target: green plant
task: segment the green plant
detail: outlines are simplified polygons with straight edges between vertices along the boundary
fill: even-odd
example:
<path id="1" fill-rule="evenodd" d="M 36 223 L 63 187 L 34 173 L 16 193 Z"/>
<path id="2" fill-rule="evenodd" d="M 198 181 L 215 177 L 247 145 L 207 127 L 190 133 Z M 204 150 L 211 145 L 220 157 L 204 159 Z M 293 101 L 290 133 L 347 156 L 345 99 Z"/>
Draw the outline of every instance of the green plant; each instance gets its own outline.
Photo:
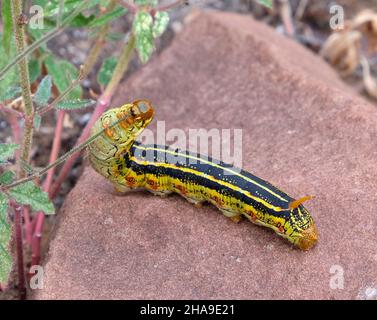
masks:
<path id="1" fill-rule="evenodd" d="M 148 61 L 153 51 L 155 38 L 161 36 L 165 30 L 169 20 L 168 15 L 164 10 L 184 2 L 179 1 L 164 9 L 158 6 L 158 1 L 150 0 L 132 2 L 109 0 L 54 0 L 50 1 L 42 0 L 33 1 L 33 5 L 39 5 L 43 10 L 43 30 L 35 29 L 23 10 L 21 0 L 3 0 L 2 5 L 2 14 L 3 32 L 1 36 L 0 59 L 0 112 L 9 123 L 12 129 L 14 143 L 0 143 L 0 286 L 6 286 L 13 266 L 12 247 L 12 231 L 16 245 L 19 287 L 21 298 L 25 298 L 26 293 L 23 256 L 23 239 L 32 249 L 32 266 L 40 263 L 40 242 L 45 214 L 54 214 L 55 210 L 52 201 L 64 179 L 82 150 L 94 137 L 89 137 L 89 131 L 92 124 L 108 106 L 115 91 L 136 49 L 143 64 Z M 132 14 L 134 18 L 133 25 L 126 40 L 117 39 L 123 47 L 118 57 L 112 57 L 104 61 L 98 75 L 98 81 L 103 91 L 98 100 L 82 99 L 83 94 L 80 83 L 91 72 L 111 34 L 111 24 L 115 19 L 119 20 L 127 14 Z M 67 28 L 87 28 L 96 38 L 84 65 L 77 69 L 71 62 L 58 58 L 45 44 Z M 30 162 L 30 151 L 33 144 L 33 132 L 39 129 L 42 117 L 50 111 L 58 112 L 54 139 L 49 164 L 41 170 L 34 169 Z M 92 116 L 73 149 L 59 158 L 62 131 L 65 112 L 94 105 L 96 105 Z M 73 155 L 65 165 L 54 183 L 54 168 Z M 151 23 L 145 24 L 140 17 L 148 17 Z M 44 174 L 48 174 L 40 186 L 39 181 Z M 9 159 L 16 159 L 15 166 Z"/>

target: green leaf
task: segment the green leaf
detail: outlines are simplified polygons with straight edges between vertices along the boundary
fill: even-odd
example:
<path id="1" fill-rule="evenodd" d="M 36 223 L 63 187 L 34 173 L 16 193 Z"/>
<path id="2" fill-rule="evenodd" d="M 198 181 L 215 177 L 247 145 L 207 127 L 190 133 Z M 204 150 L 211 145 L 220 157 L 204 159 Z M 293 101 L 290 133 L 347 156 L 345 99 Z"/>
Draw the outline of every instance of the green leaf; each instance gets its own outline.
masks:
<path id="1" fill-rule="evenodd" d="M 78 70 L 74 65 L 69 62 L 64 60 L 60 60 L 56 58 L 51 55 L 49 55 L 44 61 L 49 74 L 53 77 L 53 82 L 57 88 L 60 93 L 64 92 L 70 85 L 72 81 L 78 77 Z M 77 99 L 81 98 L 82 92 L 82 88 L 78 85 L 65 97 L 68 99 Z"/>
<path id="2" fill-rule="evenodd" d="M 9 189 L 9 194 L 14 200 L 20 204 L 26 205 L 30 205 L 31 209 L 34 211 L 42 211 L 46 214 L 54 214 L 54 207 L 48 196 L 48 194 L 42 190 L 39 186 L 30 181 L 28 181 Z"/>
<path id="3" fill-rule="evenodd" d="M 4 92 L 10 87 L 18 85 L 19 82 L 18 77 L 18 69 L 15 67 L 9 70 L 6 74 L 0 81 L 0 93 Z M 16 50 L 13 39 L 12 39 L 10 47 L 10 52 L 8 56 L 2 45 L 0 47 L 0 70 L 4 67 L 9 63 L 9 57 L 12 57 L 16 55 Z M 3 37 L 0 38 L 3 39 Z"/>
<path id="4" fill-rule="evenodd" d="M 13 31 L 12 21 L 11 8 L 11 1 L 9 0 L 3 0 L 2 3 L 2 10 L 3 30 L 3 36 L 2 41 L 3 47 L 7 55 L 9 55 Z"/>
<path id="5" fill-rule="evenodd" d="M 52 82 L 52 78 L 50 75 L 46 75 L 42 80 L 39 85 L 35 94 L 33 98 L 34 102 L 38 104 L 40 106 L 45 106 L 47 105 L 51 95 Z"/>
<path id="6" fill-rule="evenodd" d="M 139 6 L 157 6 L 158 2 L 158 0 L 135 0 L 135 4 Z"/>
<path id="7" fill-rule="evenodd" d="M 259 4 L 263 5 L 269 8 L 272 8 L 272 0 L 256 0 Z"/>
<path id="8" fill-rule="evenodd" d="M 90 26 L 88 25 L 96 19 L 96 17 L 95 15 L 91 15 L 87 17 L 80 13 L 80 14 L 75 17 L 70 23 L 69 26 L 78 28 Z"/>
<path id="9" fill-rule="evenodd" d="M 155 14 L 154 18 L 153 31 L 153 37 L 155 38 L 159 37 L 164 33 L 167 28 L 169 21 L 169 16 L 167 12 L 159 11 Z"/>
<path id="10" fill-rule="evenodd" d="M 91 28 L 93 27 L 97 27 L 103 25 L 109 21 L 112 20 L 114 20 L 119 17 L 122 16 L 127 13 L 127 9 L 123 7 L 119 7 L 111 11 L 106 13 L 102 15 L 98 18 L 95 19 L 87 26 Z"/>
<path id="11" fill-rule="evenodd" d="M 8 170 L 4 172 L 0 175 L 0 184 L 3 185 L 9 184 L 13 182 L 15 174 L 15 173 L 9 170 Z"/>
<path id="12" fill-rule="evenodd" d="M 14 151 L 19 148 L 19 145 L 15 144 L 6 144 L 0 143 L 0 164 L 6 163 L 8 159 L 13 157 Z"/>
<path id="13" fill-rule="evenodd" d="M 41 5 L 44 9 L 44 16 L 47 17 L 51 18 L 57 15 L 59 11 L 59 0 L 52 0 L 47 2 L 45 5 Z M 66 0 L 64 1 L 63 16 L 70 13 L 79 5 L 82 0 Z M 87 4 L 86 9 L 89 9 L 99 3 L 99 0 L 90 0 Z M 34 0 L 33 3 L 34 5 Z"/>
<path id="14" fill-rule="evenodd" d="M 4 101 L 13 99 L 19 95 L 20 95 L 22 91 L 20 87 L 17 86 L 17 87 L 12 86 L 12 87 L 7 88 L 5 92 L 0 96 L 0 101 L 2 102 Z"/>
<path id="15" fill-rule="evenodd" d="M 107 57 L 109 58 L 105 58 L 100 69 L 98 73 L 97 80 L 100 85 L 105 86 L 107 85 L 110 80 L 114 70 L 117 63 L 117 58 L 113 57 Z"/>
<path id="16" fill-rule="evenodd" d="M 96 103 L 96 101 L 88 99 L 84 99 L 82 100 L 76 99 L 78 100 L 66 100 L 58 103 L 55 107 L 56 109 L 65 110 L 72 110 L 84 108 L 92 106 Z"/>
<path id="17" fill-rule="evenodd" d="M 133 27 L 134 32 L 136 39 L 136 48 L 138 52 L 140 60 L 144 63 L 148 61 L 154 49 L 153 36 L 153 19 L 151 15 L 147 12 L 143 11 L 139 11 L 136 15 L 134 20 Z"/>
<path id="18" fill-rule="evenodd" d="M 37 80 L 39 76 L 41 73 L 41 65 L 39 60 L 31 58 L 28 65 L 29 73 L 30 83 L 32 83 Z"/>
<path id="19" fill-rule="evenodd" d="M 22 170 L 26 172 L 28 174 L 33 174 L 34 172 L 34 170 L 32 166 L 24 160 L 23 159 L 19 159 L 20 166 Z"/>
<path id="20" fill-rule="evenodd" d="M 7 284 L 8 280 L 12 267 L 12 257 L 9 251 L 11 236 L 11 228 L 8 219 L 7 210 L 8 212 L 8 200 L 4 193 L 0 193 L 0 284 Z"/>
<path id="21" fill-rule="evenodd" d="M 34 117 L 34 128 L 37 130 L 39 130 L 41 123 L 42 118 L 41 117 L 39 114 L 35 114 Z"/>

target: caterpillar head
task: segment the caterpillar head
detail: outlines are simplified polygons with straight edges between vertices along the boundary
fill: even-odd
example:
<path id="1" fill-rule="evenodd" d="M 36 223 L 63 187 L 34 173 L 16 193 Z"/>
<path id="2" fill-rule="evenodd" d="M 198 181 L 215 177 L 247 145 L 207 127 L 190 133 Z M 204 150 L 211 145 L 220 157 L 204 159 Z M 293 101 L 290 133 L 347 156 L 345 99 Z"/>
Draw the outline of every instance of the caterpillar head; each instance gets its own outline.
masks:
<path id="1" fill-rule="evenodd" d="M 298 200 L 293 201 L 290 205 L 289 223 L 290 227 L 288 240 L 303 250 L 307 250 L 313 247 L 317 243 L 318 237 L 318 232 L 315 224 L 313 219 L 308 211 L 301 203 L 307 200 L 311 199 L 311 197 L 305 197 Z"/>
<path id="2" fill-rule="evenodd" d="M 137 100 L 132 103 L 124 105 L 118 108 L 111 109 L 107 111 L 97 120 L 92 129 L 92 135 L 104 129 L 104 133 L 90 144 L 88 148 L 91 161 L 95 168 L 100 167 L 102 172 L 102 167 L 106 167 L 106 163 L 112 159 L 128 151 L 136 138 L 151 121 L 153 117 L 154 111 L 151 103 L 147 100 Z"/>

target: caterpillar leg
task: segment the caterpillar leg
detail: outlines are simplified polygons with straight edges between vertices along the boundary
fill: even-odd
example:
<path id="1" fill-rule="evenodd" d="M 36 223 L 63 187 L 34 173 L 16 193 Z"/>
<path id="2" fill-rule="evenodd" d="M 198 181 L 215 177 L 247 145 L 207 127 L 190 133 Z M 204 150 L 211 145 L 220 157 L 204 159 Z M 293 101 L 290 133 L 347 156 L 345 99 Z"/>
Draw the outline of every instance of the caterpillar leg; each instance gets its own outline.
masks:
<path id="1" fill-rule="evenodd" d="M 128 187 L 120 184 L 114 184 L 114 188 L 117 193 L 125 193 L 131 190 L 132 189 Z"/>
<path id="2" fill-rule="evenodd" d="M 168 197 L 168 195 L 172 193 L 172 192 L 168 190 L 163 191 L 147 190 L 149 191 L 155 195 L 164 198 Z"/>
<path id="3" fill-rule="evenodd" d="M 242 219 L 242 215 L 239 213 L 232 212 L 224 209 L 220 209 L 220 210 L 226 217 L 230 218 L 233 222 L 237 223 L 241 221 Z"/>
<path id="4" fill-rule="evenodd" d="M 201 208 L 204 202 L 203 200 L 200 200 L 187 197 L 183 195 L 180 196 L 182 196 L 190 203 L 194 204 L 197 208 Z"/>

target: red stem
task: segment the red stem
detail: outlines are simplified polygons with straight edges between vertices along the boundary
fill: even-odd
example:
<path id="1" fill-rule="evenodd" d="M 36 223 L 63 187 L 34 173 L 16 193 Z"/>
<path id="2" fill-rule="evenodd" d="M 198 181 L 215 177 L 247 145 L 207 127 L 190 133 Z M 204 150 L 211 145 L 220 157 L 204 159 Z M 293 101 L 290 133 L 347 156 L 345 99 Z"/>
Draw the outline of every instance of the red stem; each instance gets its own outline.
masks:
<path id="1" fill-rule="evenodd" d="M 91 128 L 96 121 L 107 108 L 109 106 L 112 95 L 112 93 L 105 95 L 104 93 L 98 101 L 95 110 L 90 119 L 86 125 L 81 135 L 76 142 L 76 146 L 84 141 L 89 138 Z M 57 194 L 59 190 L 61 185 L 66 178 L 70 171 L 76 160 L 81 154 L 81 152 L 77 152 L 70 157 L 65 163 L 62 168 L 55 182 L 51 187 L 49 191 L 49 196 L 52 200 Z"/>
<path id="2" fill-rule="evenodd" d="M 22 230 L 22 215 L 21 217 L 22 208 L 14 203 L 13 202 L 14 214 L 14 222 L 16 238 L 17 261 L 18 275 L 19 279 L 18 280 L 18 284 L 19 288 L 18 289 L 20 296 L 20 300 L 25 300 L 26 298 L 25 276 L 24 269 L 23 251 Z"/>
<path id="3" fill-rule="evenodd" d="M 33 226 L 31 222 L 30 212 L 30 208 L 28 206 L 24 206 L 23 209 L 23 213 L 25 229 L 25 237 L 26 243 L 30 245 L 31 247 L 32 234 Z"/>
<path id="4" fill-rule="evenodd" d="M 32 258 L 31 265 L 39 265 L 41 253 L 41 239 L 45 216 L 43 212 L 39 211 L 36 216 L 33 222 L 33 232 L 31 240 L 32 254 Z M 61 139 L 65 114 L 65 111 L 59 111 L 58 116 L 52 148 L 50 155 L 49 164 L 53 163 L 58 157 L 61 146 Z M 47 193 L 50 188 L 52 183 L 55 170 L 55 167 L 49 170 L 46 178 L 43 184 L 43 188 Z"/>

